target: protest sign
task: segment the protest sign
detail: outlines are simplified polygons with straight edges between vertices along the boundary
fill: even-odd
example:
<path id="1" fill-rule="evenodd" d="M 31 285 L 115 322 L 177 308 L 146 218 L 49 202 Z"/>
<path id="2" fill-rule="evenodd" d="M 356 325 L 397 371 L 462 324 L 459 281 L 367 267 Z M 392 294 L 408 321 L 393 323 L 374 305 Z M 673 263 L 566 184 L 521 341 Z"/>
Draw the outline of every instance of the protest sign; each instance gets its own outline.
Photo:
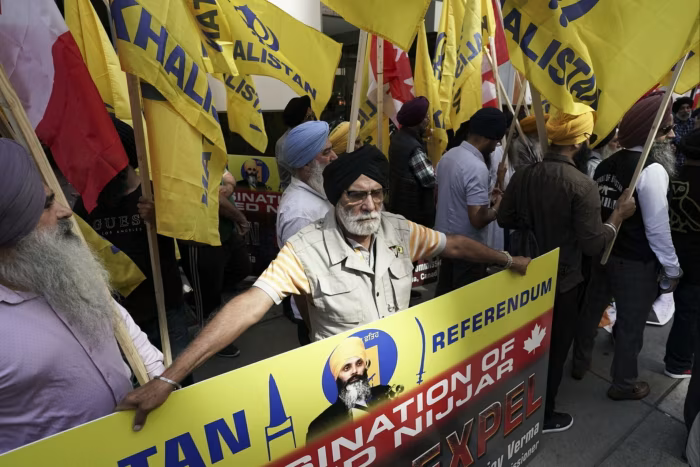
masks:
<path id="1" fill-rule="evenodd" d="M 132 412 L 114 414 L 0 456 L 0 466 L 32 465 L 145 467 L 204 466 L 212 465 L 310 467 L 388 465 L 394 466 L 453 465 L 526 465 L 540 450 L 549 345 L 558 259 L 557 250 L 532 261 L 525 277 L 506 271 L 389 317 L 176 391 L 163 406 L 152 413 L 141 432 L 131 432 Z M 347 361 L 355 363 L 361 357 L 365 368 L 358 392 L 370 391 L 365 404 L 346 409 Z"/>

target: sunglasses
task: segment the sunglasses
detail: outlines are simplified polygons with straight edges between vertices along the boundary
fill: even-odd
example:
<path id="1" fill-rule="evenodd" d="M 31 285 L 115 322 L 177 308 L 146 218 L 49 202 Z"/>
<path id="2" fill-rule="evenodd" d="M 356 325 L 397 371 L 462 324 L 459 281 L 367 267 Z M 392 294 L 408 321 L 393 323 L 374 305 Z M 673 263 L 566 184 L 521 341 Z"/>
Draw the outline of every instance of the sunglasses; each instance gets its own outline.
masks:
<path id="1" fill-rule="evenodd" d="M 370 196 L 375 204 L 382 204 L 388 192 L 388 189 L 381 188 L 376 190 L 366 191 L 356 191 L 346 190 L 345 193 L 347 197 L 348 201 L 347 205 L 355 205 L 361 203 L 369 196 Z"/>

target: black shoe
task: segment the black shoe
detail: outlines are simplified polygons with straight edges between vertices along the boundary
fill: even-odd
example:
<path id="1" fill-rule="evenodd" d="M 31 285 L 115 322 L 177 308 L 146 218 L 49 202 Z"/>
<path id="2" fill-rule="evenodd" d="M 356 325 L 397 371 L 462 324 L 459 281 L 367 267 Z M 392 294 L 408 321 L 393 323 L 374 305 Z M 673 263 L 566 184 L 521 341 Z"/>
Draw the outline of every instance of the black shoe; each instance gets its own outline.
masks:
<path id="1" fill-rule="evenodd" d="M 229 344 L 229 345 L 225 347 L 220 351 L 216 354 L 219 355 L 217 356 L 230 358 L 237 357 L 240 355 L 240 350 L 233 344 Z"/>
<path id="2" fill-rule="evenodd" d="M 562 432 L 568 430 L 572 426 L 574 421 L 572 416 L 568 414 L 558 412 L 554 412 L 549 418 L 545 418 L 543 428 L 543 433 L 551 433 Z"/>
<path id="3" fill-rule="evenodd" d="M 578 380 L 582 380 L 584 377 L 587 371 L 587 369 L 581 367 L 577 367 L 575 365 L 572 369 L 571 375 L 573 379 Z"/>
<path id="4" fill-rule="evenodd" d="M 607 394 L 610 399 L 618 401 L 625 400 L 639 400 L 645 398 L 650 392 L 650 388 L 647 382 L 637 382 L 631 390 L 621 390 L 613 386 L 608 389 Z"/>

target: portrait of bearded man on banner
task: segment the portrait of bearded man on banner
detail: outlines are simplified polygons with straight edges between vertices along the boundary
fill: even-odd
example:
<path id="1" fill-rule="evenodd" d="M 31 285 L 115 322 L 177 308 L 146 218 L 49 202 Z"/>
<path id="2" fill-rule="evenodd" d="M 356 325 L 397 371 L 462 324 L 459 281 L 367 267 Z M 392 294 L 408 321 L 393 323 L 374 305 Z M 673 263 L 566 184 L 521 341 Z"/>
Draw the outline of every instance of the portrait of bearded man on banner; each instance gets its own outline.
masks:
<path id="1" fill-rule="evenodd" d="M 236 187 L 254 191 L 272 191 L 270 187 L 266 185 L 265 177 L 263 173 L 264 163 L 256 159 L 247 159 L 242 166 L 241 174 L 244 178 L 236 183 Z"/>
<path id="2" fill-rule="evenodd" d="M 346 339 L 335 348 L 329 360 L 330 369 L 337 385 L 338 393 L 337 400 L 310 423 L 307 435 L 307 443 L 329 432 L 336 427 L 344 423 L 349 422 L 366 414 L 374 407 L 383 402 L 394 398 L 403 391 L 403 386 L 377 385 L 371 387 L 368 375 L 368 371 L 372 363 L 368 358 L 366 349 L 362 339 L 354 336 Z"/>

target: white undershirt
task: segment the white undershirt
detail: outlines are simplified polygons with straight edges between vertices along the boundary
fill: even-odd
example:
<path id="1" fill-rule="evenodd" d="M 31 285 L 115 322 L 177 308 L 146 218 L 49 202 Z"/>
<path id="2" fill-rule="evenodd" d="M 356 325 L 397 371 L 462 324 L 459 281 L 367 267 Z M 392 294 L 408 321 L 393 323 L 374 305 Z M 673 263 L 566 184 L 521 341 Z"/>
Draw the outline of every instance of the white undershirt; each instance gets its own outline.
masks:
<path id="1" fill-rule="evenodd" d="M 636 188 L 646 235 L 650 246 L 669 277 L 677 277 L 680 273 L 680 266 L 671 237 L 667 193 L 669 185 L 669 176 L 665 169 L 659 163 L 652 163 L 641 171 Z M 628 150 L 642 153 L 643 149 L 640 145 Z"/>

